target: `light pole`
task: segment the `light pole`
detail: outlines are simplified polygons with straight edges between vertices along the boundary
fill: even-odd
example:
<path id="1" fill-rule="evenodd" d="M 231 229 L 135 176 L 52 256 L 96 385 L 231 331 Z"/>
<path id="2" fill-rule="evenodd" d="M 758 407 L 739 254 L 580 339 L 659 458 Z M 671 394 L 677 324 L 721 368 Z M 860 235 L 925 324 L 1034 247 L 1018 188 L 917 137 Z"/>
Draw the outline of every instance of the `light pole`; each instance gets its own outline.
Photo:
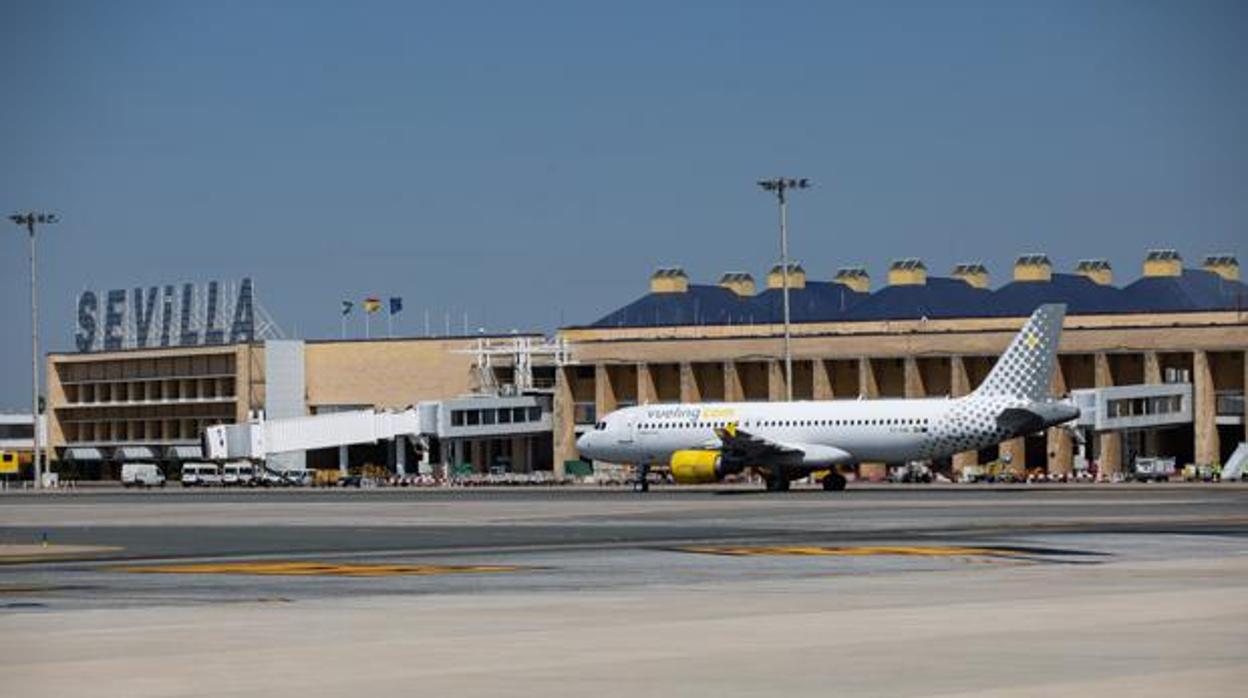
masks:
<path id="1" fill-rule="evenodd" d="M 774 192 L 777 196 L 779 207 L 780 237 L 783 299 L 785 380 L 786 400 L 792 402 L 792 367 L 790 317 L 790 292 L 787 223 L 787 199 L 786 192 L 790 189 L 805 189 L 811 186 L 810 180 L 805 178 L 801 179 L 778 177 L 757 181 L 758 185 L 765 191 Z"/>
<path id="2" fill-rule="evenodd" d="M 42 488 L 42 449 L 40 429 L 39 391 L 39 361 L 36 268 L 36 225 L 44 225 L 58 222 L 55 214 L 29 212 L 24 214 L 12 214 L 9 219 L 19 226 L 26 228 L 29 240 L 32 356 L 32 427 L 34 484 L 36 489 Z"/>

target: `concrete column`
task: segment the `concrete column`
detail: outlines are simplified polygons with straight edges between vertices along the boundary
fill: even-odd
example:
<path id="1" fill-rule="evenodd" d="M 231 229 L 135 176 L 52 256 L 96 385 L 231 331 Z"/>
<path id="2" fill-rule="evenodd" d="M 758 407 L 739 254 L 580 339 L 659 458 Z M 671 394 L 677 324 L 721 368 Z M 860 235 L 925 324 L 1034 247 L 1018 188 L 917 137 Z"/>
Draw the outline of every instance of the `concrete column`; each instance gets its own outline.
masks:
<path id="1" fill-rule="evenodd" d="M 1143 356 L 1143 380 L 1145 384 L 1162 384 L 1162 374 L 1159 355 L 1157 351 L 1146 351 Z"/>
<path id="2" fill-rule="evenodd" d="M 474 468 L 478 473 L 486 470 L 487 464 L 486 451 L 484 442 L 479 439 L 473 439 L 469 441 L 471 461 Z"/>
<path id="3" fill-rule="evenodd" d="M 406 476 L 406 438 L 401 435 L 397 435 L 394 441 L 395 449 L 395 462 L 396 474 L 399 476 Z"/>
<path id="4" fill-rule="evenodd" d="M 650 364 L 640 361 L 637 365 L 637 386 L 638 404 L 648 404 L 657 402 L 657 391 L 651 369 Z"/>
<path id="5" fill-rule="evenodd" d="M 574 405 L 572 387 L 572 373 L 576 367 L 556 367 L 556 379 L 552 410 L 553 470 L 556 477 L 564 477 L 564 461 L 577 459 L 579 455 L 575 448 Z"/>
<path id="6" fill-rule="evenodd" d="M 1097 458 L 1099 476 L 1106 476 L 1122 473 L 1122 444 L 1121 433 L 1116 431 L 1097 432 L 1096 437 L 1098 443 Z M 1108 356 L 1104 353 L 1097 353 L 1094 358 L 1095 387 L 1111 387 L 1114 383 Z"/>
<path id="7" fill-rule="evenodd" d="M 1069 475 L 1073 470 L 1073 439 L 1069 431 L 1062 427 L 1053 427 L 1048 429 L 1046 434 L 1047 472 L 1051 475 Z M 1054 397 L 1061 398 L 1067 395 L 1068 389 L 1061 363 L 1058 361 L 1054 372 L 1051 393 Z"/>
<path id="8" fill-rule="evenodd" d="M 618 402 L 610 374 L 610 367 L 604 364 L 596 364 L 595 369 L 595 408 L 597 421 L 601 419 L 617 408 Z"/>
<path id="9" fill-rule="evenodd" d="M 951 397 L 961 397 L 967 395 L 971 390 L 969 378 L 963 357 L 954 355 L 950 360 L 951 373 L 950 380 L 950 391 Z M 971 450 L 955 454 L 952 458 L 953 478 L 957 480 L 965 468 L 978 465 L 978 451 Z"/>
<path id="10" fill-rule="evenodd" d="M 701 396 L 695 375 L 693 369 L 692 364 L 688 362 L 682 362 L 679 366 L 680 394 L 681 403 L 695 403 L 701 401 Z"/>
<path id="11" fill-rule="evenodd" d="M 1155 385 L 1162 383 L 1162 374 L 1158 351 L 1146 351 L 1143 358 L 1143 383 Z M 1146 429 L 1144 433 L 1144 448 L 1147 456 L 1159 456 L 1159 433 L 1157 429 Z"/>
<path id="12" fill-rule="evenodd" d="M 925 397 L 926 392 L 919 366 L 915 357 L 906 357 L 903 362 L 904 372 L 904 389 L 906 398 L 920 398 Z"/>
<path id="13" fill-rule="evenodd" d="M 878 384 L 876 380 L 873 367 L 869 358 L 863 357 L 859 359 L 858 367 L 859 371 L 859 388 L 860 396 L 864 398 L 875 398 L 879 396 Z"/>
<path id="14" fill-rule="evenodd" d="M 786 397 L 786 393 L 784 383 L 785 379 L 783 361 L 772 360 L 767 363 L 768 369 L 768 399 L 773 402 L 784 401 Z"/>
<path id="15" fill-rule="evenodd" d="M 744 392 L 739 372 L 735 361 L 724 361 L 723 368 L 725 392 L 725 401 L 732 402 L 744 401 Z"/>
<path id="16" fill-rule="evenodd" d="M 822 359 L 812 359 L 812 396 L 814 400 L 829 400 L 835 398 L 833 387 L 829 363 Z"/>
<path id="17" fill-rule="evenodd" d="M 1220 461 L 1220 447 L 1216 421 L 1216 394 L 1208 354 L 1204 350 L 1193 352 L 1193 413 L 1195 433 L 1195 441 L 1194 458 L 1197 465 L 1210 465 Z"/>
<path id="18" fill-rule="evenodd" d="M 1003 461 L 1008 458 L 1011 469 L 1020 470 L 1025 473 L 1027 465 L 1026 456 L 1025 437 L 1022 436 L 1007 440 L 1001 443 L 999 448 L 1000 456 Z"/>
<path id="19" fill-rule="evenodd" d="M 340 445 L 338 449 L 338 468 L 340 474 L 345 475 L 348 473 L 349 461 L 349 447 L 346 445 Z"/>

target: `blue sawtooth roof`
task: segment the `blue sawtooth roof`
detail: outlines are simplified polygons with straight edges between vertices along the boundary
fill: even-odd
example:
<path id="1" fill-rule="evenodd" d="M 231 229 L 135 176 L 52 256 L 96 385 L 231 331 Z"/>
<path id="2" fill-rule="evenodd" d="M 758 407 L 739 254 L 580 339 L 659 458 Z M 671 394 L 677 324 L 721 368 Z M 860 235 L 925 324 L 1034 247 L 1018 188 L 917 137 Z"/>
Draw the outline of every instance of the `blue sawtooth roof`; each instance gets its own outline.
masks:
<path id="1" fill-rule="evenodd" d="M 925 284 L 887 286 L 870 293 L 857 292 L 840 283 L 808 281 L 804 288 L 790 289 L 791 317 L 794 322 L 858 321 L 979 317 L 1019 317 L 1028 315 L 1040 304 L 1054 302 L 1067 303 L 1069 315 L 1179 312 L 1248 309 L 1248 286 L 1204 270 L 1186 269 L 1177 277 L 1143 277 L 1124 287 L 1098 284 L 1078 274 L 1053 273 L 1049 281 L 1013 281 L 995 289 L 980 289 L 956 278 L 928 277 Z M 690 284 L 686 293 L 649 293 L 590 324 L 597 328 L 780 323 L 783 319 L 782 290 L 768 288 L 753 296 L 741 297 L 731 290 L 713 285 Z"/>

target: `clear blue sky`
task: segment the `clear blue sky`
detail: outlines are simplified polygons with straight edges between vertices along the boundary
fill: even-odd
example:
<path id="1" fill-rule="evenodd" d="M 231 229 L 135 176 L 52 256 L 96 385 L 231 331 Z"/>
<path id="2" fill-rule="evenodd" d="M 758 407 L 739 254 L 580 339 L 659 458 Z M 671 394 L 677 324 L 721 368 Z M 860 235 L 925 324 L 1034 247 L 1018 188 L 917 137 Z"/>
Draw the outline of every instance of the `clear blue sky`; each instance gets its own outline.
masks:
<path id="1" fill-rule="evenodd" d="M 1149 246 L 1176 246 L 1192 264 L 1211 251 L 1248 252 L 1248 3 L 1231 1 L 917 2 L 436 2 L 72 2 L 11 0 L 0 6 L 1 211 L 48 208 L 64 218 L 42 238 L 43 330 L 48 350 L 70 349 L 79 290 L 254 276 L 261 301 L 287 329 L 307 338 L 337 336 L 339 301 L 373 294 L 406 298 L 400 329 L 419 331 L 425 308 L 493 330 L 538 329 L 588 322 L 641 294 L 655 265 L 682 264 L 694 279 L 712 283 L 725 269 L 763 271 L 776 257 L 774 205 L 752 182 L 775 173 L 812 177 L 819 188 L 799 195 L 792 212 L 794 254 L 814 277 L 828 278 L 839 265 L 865 263 L 878 283 L 892 257 L 920 256 L 936 274 L 963 260 L 983 260 L 1001 282 L 1018 252 L 1046 251 L 1062 269 L 1084 256 L 1108 257 L 1122 279 L 1133 279 Z M 25 241 L 11 225 L 0 239 L 0 408 L 27 405 L 28 361 Z"/>

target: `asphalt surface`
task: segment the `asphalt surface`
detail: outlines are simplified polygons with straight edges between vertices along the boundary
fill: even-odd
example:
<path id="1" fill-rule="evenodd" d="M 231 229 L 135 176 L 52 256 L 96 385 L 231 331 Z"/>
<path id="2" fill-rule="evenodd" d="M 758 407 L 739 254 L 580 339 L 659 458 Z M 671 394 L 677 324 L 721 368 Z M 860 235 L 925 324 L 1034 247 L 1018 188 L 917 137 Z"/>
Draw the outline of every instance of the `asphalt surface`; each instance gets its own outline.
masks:
<path id="1" fill-rule="evenodd" d="M 349 691 L 406 696 L 413 686 L 465 695 L 826 694 L 830 687 L 861 695 L 1084 695 L 1090 693 L 1233 695 L 1248 675 L 1248 486 L 1175 484 L 1167 486 L 861 487 L 843 492 L 764 493 L 749 489 L 662 489 L 643 496 L 619 490 L 114 491 L 0 495 L 0 631 L 16 650 L 0 655 L 0 693 L 19 695 L 336 695 Z M 230 662 L 254 665 L 257 671 L 229 672 Z"/>

